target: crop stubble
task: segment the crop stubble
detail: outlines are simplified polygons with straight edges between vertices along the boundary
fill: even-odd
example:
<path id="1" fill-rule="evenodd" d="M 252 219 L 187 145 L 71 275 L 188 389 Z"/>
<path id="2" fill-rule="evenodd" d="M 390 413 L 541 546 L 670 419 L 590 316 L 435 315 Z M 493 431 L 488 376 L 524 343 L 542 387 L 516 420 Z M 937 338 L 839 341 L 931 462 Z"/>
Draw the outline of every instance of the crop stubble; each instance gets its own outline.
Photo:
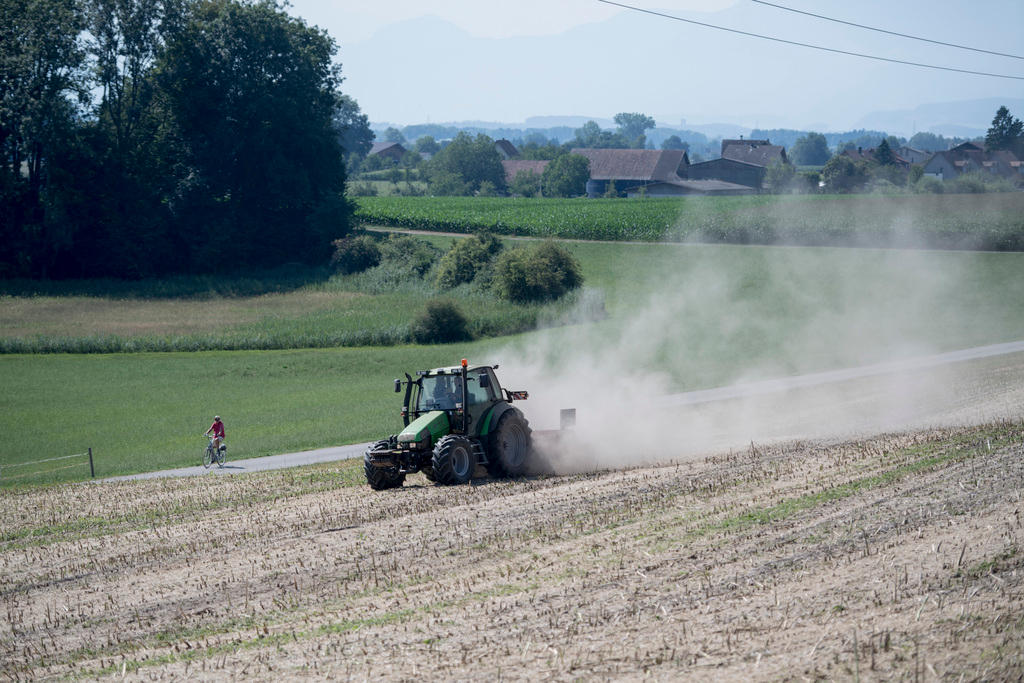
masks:
<path id="1" fill-rule="evenodd" d="M 725 679 L 796 677 L 933 678 L 1006 678 L 1024 673 L 1020 491 L 1024 470 L 1021 424 L 1000 424 L 966 430 L 919 432 L 844 443 L 799 443 L 760 447 L 659 467 L 449 488 L 428 486 L 416 475 L 403 490 L 375 493 L 352 483 L 353 463 L 248 477 L 70 486 L 20 493 L 0 514 L 5 539 L 0 546 L 0 660 L 5 678 L 96 674 L 208 678 L 298 675 L 374 678 L 674 677 L 686 673 Z"/>

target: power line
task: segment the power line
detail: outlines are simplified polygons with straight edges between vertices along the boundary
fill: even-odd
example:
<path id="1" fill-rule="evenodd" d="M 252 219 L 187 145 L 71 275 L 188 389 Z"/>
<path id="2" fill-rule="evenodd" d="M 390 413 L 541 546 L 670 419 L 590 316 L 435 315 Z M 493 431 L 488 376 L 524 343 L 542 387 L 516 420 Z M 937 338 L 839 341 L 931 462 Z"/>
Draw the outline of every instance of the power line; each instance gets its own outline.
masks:
<path id="1" fill-rule="evenodd" d="M 602 3 L 638 12 L 682 22 L 732 33 L 801 47 L 879 61 L 966 74 L 1024 81 L 1024 77 L 948 67 L 883 57 L 788 40 L 697 21 L 608 0 L 596 0 Z"/>
<path id="2" fill-rule="evenodd" d="M 1024 60 L 1024 56 L 1005 53 L 945 42 L 864 25 L 800 10 L 761 0 L 750 0 L 755 3 L 787 11 L 833 22 L 886 34 L 934 44 L 998 56 Z"/>

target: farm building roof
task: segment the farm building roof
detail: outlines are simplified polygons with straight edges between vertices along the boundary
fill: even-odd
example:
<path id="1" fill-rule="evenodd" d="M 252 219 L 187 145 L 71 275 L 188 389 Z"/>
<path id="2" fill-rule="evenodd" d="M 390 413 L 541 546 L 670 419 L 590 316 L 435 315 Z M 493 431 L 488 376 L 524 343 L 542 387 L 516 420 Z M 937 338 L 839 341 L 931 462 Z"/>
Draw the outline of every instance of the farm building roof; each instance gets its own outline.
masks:
<path id="1" fill-rule="evenodd" d="M 515 146 L 508 140 L 503 138 L 495 141 L 495 147 L 499 152 L 506 159 L 517 156 L 519 153 Z"/>
<path id="2" fill-rule="evenodd" d="M 723 139 L 721 142 L 721 156 L 725 156 L 725 152 L 726 148 L 732 145 L 750 145 L 765 146 L 772 145 L 768 139 L 761 140 L 757 139 L 743 139 L 742 137 L 738 139 Z"/>
<path id="3" fill-rule="evenodd" d="M 686 150 L 599 149 L 583 148 L 574 148 L 571 153 L 582 155 L 590 160 L 590 177 L 594 180 L 635 180 L 639 181 L 670 180 L 676 177 L 680 168 L 689 164 Z"/>
<path id="4" fill-rule="evenodd" d="M 766 141 L 756 140 L 741 140 L 739 141 L 732 141 L 727 145 L 723 140 L 722 157 L 755 165 L 765 167 L 778 163 L 787 161 L 784 147 L 770 144 Z"/>
<path id="5" fill-rule="evenodd" d="M 386 150 L 391 150 L 395 147 L 394 151 L 400 151 L 403 155 L 406 150 L 400 143 L 394 142 L 374 142 L 368 155 L 379 154 Z"/>
<path id="6" fill-rule="evenodd" d="M 551 162 L 544 160 L 506 160 L 501 162 L 505 172 L 505 177 L 507 182 L 511 182 L 520 171 L 531 171 L 538 174 L 542 174 L 545 168 Z"/>

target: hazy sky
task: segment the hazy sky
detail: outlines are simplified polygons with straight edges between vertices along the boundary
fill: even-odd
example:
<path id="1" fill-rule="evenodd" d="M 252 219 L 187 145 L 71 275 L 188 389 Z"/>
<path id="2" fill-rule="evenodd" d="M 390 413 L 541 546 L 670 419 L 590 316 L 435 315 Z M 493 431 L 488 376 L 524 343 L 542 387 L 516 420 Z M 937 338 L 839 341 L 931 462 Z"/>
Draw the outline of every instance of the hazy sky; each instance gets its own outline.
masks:
<path id="1" fill-rule="evenodd" d="M 572 115 L 610 118 L 619 111 L 641 111 L 668 125 L 722 121 L 751 125 L 838 129 L 853 126 L 872 111 L 911 109 L 929 103 L 988 98 L 1024 99 L 1024 81 L 960 74 L 859 59 L 751 38 L 619 8 L 594 0 L 443 0 L 428 2 L 413 0 L 291 0 L 291 12 L 328 31 L 338 43 L 345 92 L 355 97 L 372 121 L 402 124 L 478 120 L 518 123 L 531 116 Z M 895 59 L 1024 77 L 1024 60 L 943 47 L 844 26 L 745 0 L 624 0 L 626 4 L 735 29 Z M 862 24 L 962 45 L 1024 56 L 1024 1 L 989 0 L 973 3 L 942 0 L 859 0 L 776 0 L 776 4 Z"/>

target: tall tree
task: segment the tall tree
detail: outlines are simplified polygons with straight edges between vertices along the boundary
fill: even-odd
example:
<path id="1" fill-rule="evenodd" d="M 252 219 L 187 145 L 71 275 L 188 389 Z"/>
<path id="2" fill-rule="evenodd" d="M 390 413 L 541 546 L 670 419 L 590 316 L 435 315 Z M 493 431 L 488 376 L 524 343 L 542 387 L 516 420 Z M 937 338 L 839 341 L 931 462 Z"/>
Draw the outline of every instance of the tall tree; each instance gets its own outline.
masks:
<path id="1" fill-rule="evenodd" d="M 909 140 L 908 145 L 912 148 L 927 152 L 936 152 L 945 150 L 949 148 L 949 141 L 943 136 L 928 132 L 917 132 Z"/>
<path id="2" fill-rule="evenodd" d="M 789 150 L 789 157 L 794 164 L 802 166 L 818 166 L 826 164 L 831 156 L 826 138 L 822 133 L 812 132 L 798 138 Z"/>
<path id="3" fill-rule="evenodd" d="M 447 185 L 453 177 L 461 181 L 470 193 L 480 189 L 481 182 L 490 182 L 500 191 L 504 191 L 506 186 L 504 168 L 501 163 L 501 157 L 494 145 L 494 139 L 479 133 L 474 140 L 467 132 L 460 132 L 453 141 L 441 150 L 431 159 L 429 172 L 434 182 L 439 182 L 443 179 Z"/>
<path id="4" fill-rule="evenodd" d="M 79 37 L 85 25 L 79 5 L 73 0 L 0 0 L 0 275 L 47 275 L 50 244 L 67 240 L 58 232 L 59 224 L 47 217 L 45 190 L 52 160 L 70 143 L 74 130 L 74 123 L 87 96 L 85 54 Z"/>
<path id="5" fill-rule="evenodd" d="M 400 130 L 394 127 L 388 127 L 383 134 L 384 141 L 396 143 L 404 145 L 407 143 L 406 139 Z"/>
<path id="6" fill-rule="evenodd" d="M 653 118 L 640 113 L 628 113 L 624 112 L 614 115 L 614 121 L 619 126 L 618 132 L 626 141 L 630 147 L 638 149 L 644 148 L 646 141 L 646 130 L 655 128 L 656 124 Z"/>
<path id="7" fill-rule="evenodd" d="M 673 134 L 664 140 L 661 145 L 661 149 L 666 150 L 681 150 L 688 151 L 690 147 L 689 143 L 684 141 L 677 135 Z"/>
<path id="8" fill-rule="evenodd" d="M 1000 106 L 985 137 L 985 146 L 989 151 L 1006 150 L 1017 151 L 1022 147 L 1024 132 L 1024 122 L 1013 117 L 1005 106 Z"/>
<path id="9" fill-rule="evenodd" d="M 545 168 L 542 174 L 542 189 L 545 196 L 554 197 L 573 197 L 582 195 L 586 190 L 586 184 L 590 177 L 589 159 L 579 154 L 563 154 L 550 162 Z"/>
<path id="10" fill-rule="evenodd" d="M 874 151 L 873 156 L 880 166 L 887 166 L 895 163 L 895 157 L 888 139 L 882 139 L 878 146 Z"/>
<path id="11" fill-rule="evenodd" d="M 345 173 L 333 118 L 337 108 L 340 74 L 331 62 L 336 43 L 323 31 L 292 17 L 271 0 L 197 0 L 181 30 L 170 41 L 157 70 L 160 93 L 182 150 L 175 194 L 177 220 L 193 231 L 186 235 L 194 263 L 214 264 L 223 262 L 263 266 L 289 261 L 322 262 L 329 256 L 331 238 L 345 234 L 349 212 L 343 196 Z"/>
<path id="12" fill-rule="evenodd" d="M 417 139 L 413 149 L 421 155 L 425 154 L 432 155 L 437 153 L 441 148 L 432 135 L 424 135 Z"/>
<path id="13" fill-rule="evenodd" d="M 166 34 L 179 26 L 186 8 L 185 0 L 81 0 L 87 18 L 86 43 L 93 69 L 92 82 L 98 98 L 92 115 L 79 126 L 79 145 L 71 151 L 62 192 L 57 195 L 64 215 L 63 222 L 74 237 L 72 243 L 55 255 L 55 267 L 62 275 L 78 277 L 93 275 L 136 277 L 167 271 L 180 264 L 181 252 L 173 247 L 170 206 L 164 200 L 174 185 L 161 124 L 162 116 L 155 105 L 152 70 L 163 49 Z"/>
<path id="14" fill-rule="evenodd" d="M 366 156 L 372 147 L 375 134 L 370 128 L 368 116 L 361 112 L 358 102 L 353 98 L 347 95 L 339 95 L 333 117 L 334 124 L 339 133 L 339 143 L 346 158 L 356 157 L 361 159 Z"/>
<path id="15" fill-rule="evenodd" d="M 586 123 L 579 129 L 575 129 L 575 139 L 571 146 L 585 148 L 626 148 L 630 146 L 625 137 L 619 133 L 602 130 L 596 122 L 592 120 Z"/>

